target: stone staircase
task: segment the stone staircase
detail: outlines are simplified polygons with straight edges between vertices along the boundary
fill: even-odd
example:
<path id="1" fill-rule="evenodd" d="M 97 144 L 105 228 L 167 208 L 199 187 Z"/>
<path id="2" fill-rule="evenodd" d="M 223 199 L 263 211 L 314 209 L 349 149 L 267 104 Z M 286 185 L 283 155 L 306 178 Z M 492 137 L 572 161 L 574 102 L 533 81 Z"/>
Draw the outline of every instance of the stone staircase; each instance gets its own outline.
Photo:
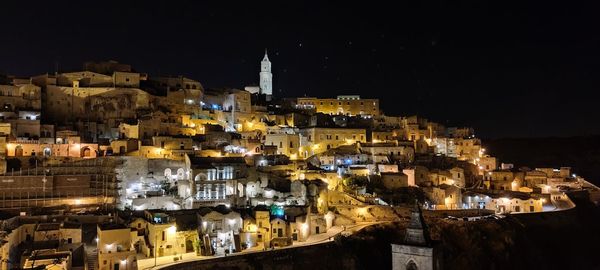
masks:
<path id="1" fill-rule="evenodd" d="M 86 249 L 85 247 L 86 252 L 86 256 L 87 270 L 95 270 L 96 268 L 98 256 L 97 252 L 97 248 L 94 246 L 90 246 L 86 244 Z"/>

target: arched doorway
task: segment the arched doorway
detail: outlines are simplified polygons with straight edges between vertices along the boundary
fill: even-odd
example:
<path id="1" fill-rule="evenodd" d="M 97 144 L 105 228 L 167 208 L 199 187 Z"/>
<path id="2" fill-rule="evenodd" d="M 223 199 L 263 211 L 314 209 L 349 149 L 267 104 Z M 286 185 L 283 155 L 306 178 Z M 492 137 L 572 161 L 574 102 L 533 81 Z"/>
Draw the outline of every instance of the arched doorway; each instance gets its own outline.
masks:
<path id="1" fill-rule="evenodd" d="M 418 268 L 415 262 L 411 260 L 411 261 L 408 262 L 406 266 L 406 270 L 418 270 Z"/>
<path id="2" fill-rule="evenodd" d="M 186 252 L 192 252 L 194 251 L 193 242 L 191 239 L 186 239 L 185 246 L 186 248 Z"/>
<path id="3" fill-rule="evenodd" d="M 23 156 L 23 147 L 21 145 L 17 145 L 15 149 L 15 156 L 19 156 L 17 157 Z"/>
<path id="4" fill-rule="evenodd" d="M 50 157 L 52 153 L 52 152 L 51 148 L 48 147 L 44 148 L 43 153 L 43 155 L 46 157 Z"/>
<path id="5" fill-rule="evenodd" d="M 164 175 L 167 180 L 171 180 L 172 176 L 172 172 L 170 168 L 166 168 L 164 172 Z"/>
<path id="6" fill-rule="evenodd" d="M 81 157 L 91 157 L 91 150 L 90 148 L 86 146 L 87 147 L 82 148 L 81 151 Z"/>
<path id="7" fill-rule="evenodd" d="M 184 170 L 183 168 L 179 168 L 177 171 L 177 176 L 179 180 L 184 179 Z"/>

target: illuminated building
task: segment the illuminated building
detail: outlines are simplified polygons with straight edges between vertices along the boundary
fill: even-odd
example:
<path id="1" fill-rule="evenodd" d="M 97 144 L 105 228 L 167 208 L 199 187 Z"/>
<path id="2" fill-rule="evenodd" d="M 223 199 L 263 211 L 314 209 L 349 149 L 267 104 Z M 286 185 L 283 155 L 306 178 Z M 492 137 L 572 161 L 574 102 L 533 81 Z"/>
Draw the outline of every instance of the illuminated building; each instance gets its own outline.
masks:
<path id="1" fill-rule="evenodd" d="M 101 270 L 106 270 L 133 269 L 137 269 L 136 252 L 132 245 L 130 228 L 122 224 L 110 223 L 97 224 L 97 244 L 98 256 L 96 269 Z"/>
<path id="2" fill-rule="evenodd" d="M 319 113 L 329 114 L 333 115 L 362 116 L 370 117 L 371 116 L 376 116 L 380 114 L 379 105 L 379 99 L 362 99 L 357 95 L 347 95 L 345 96 L 339 96 L 335 99 L 323 99 L 311 97 L 306 97 L 298 98 L 296 104 L 297 108 L 304 109 L 314 110 Z"/>

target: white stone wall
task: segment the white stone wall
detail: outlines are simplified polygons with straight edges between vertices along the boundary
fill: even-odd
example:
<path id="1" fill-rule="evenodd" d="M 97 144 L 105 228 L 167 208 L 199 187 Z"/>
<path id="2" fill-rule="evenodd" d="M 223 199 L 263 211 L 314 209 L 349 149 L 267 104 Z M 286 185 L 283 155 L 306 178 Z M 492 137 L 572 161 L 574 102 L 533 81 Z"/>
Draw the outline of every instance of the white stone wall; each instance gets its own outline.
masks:
<path id="1" fill-rule="evenodd" d="M 412 262 L 416 265 L 417 269 L 422 270 L 430 270 L 434 269 L 433 248 L 401 245 L 392 244 L 392 270 L 403 270 L 407 269 L 407 265 Z"/>

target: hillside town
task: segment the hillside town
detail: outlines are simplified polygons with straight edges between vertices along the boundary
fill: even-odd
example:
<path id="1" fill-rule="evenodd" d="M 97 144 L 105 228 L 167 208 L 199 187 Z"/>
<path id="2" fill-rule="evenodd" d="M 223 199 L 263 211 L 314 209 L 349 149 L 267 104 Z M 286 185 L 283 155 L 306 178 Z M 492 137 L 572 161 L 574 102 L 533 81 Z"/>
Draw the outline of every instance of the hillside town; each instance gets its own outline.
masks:
<path id="1" fill-rule="evenodd" d="M 562 211 L 576 207 L 565 192 L 592 189 L 597 199 L 597 188 L 568 168 L 527 168 L 497 158 L 488 153 L 472 127 L 447 126 L 416 115 L 398 116 L 387 115 L 376 97 L 365 97 L 351 93 L 332 97 L 281 97 L 273 91 L 271 64 L 267 51 L 257 65 L 259 85 L 236 88 L 208 89 L 198 80 L 182 76 L 158 76 L 137 71 L 133 66 L 115 61 L 85 62 L 80 71 L 48 73 L 29 77 L 0 75 L 0 88 L 0 269 L 105 270 L 165 269 L 180 263 L 316 245 L 350 235 L 375 224 L 407 220 L 406 241 L 392 246 L 394 269 L 439 269 L 437 251 L 431 246 L 423 217 L 424 213 L 459 222 L 503 218 L 509 215 L 535 215 L 543 212 Z"/>

